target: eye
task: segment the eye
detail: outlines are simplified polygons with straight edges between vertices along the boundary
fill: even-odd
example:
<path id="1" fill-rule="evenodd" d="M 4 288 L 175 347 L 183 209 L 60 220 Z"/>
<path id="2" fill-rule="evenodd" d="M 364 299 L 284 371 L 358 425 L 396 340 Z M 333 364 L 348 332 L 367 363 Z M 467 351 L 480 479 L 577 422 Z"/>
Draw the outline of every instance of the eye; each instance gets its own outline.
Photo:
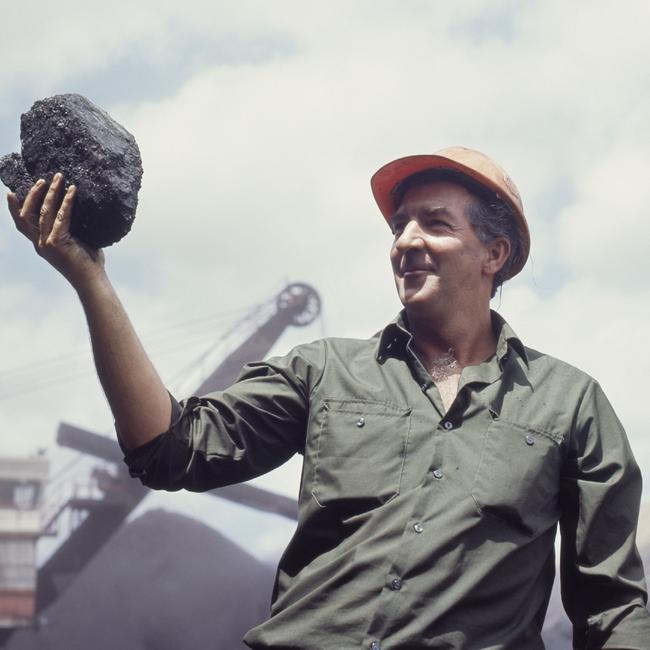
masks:
<path id="1" fill-rule="evenodd" d="M 429 217 L 426 222 L 428 228 L 433 229 L 439 229 L 448 228 L 449 224 L 443 219 L 438 217 Z"/>
<path id="2" fill-rule="evenodd" d="M 399 236 L 403 232 L 405 225 L 406 221 L 401 219 L 393 219 L 390 224 L 391 230 L 394 236 Z"/>

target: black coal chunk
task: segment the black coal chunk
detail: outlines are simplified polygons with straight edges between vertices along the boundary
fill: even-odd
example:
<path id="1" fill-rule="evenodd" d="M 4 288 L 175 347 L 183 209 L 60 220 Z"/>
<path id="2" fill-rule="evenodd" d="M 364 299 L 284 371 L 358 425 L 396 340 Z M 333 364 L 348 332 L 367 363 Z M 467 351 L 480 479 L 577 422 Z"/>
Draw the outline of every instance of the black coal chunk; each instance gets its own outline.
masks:
<path id="1" fill-rule="evenodd" d="M 29 190 L 34 183 L 34 180 L 25 167 L 21 154 L 13 153 L 0 158 L 0 179 L 6 186 L 10 188 L 16 193 L 21 204 L 24 200 Z"/>
<path id="2" fill-rule="evenodd" d="M 0 180 L 15 192 L 22 203 L 29 188 L 39 177 L 51 182 L 55 172 L 63 172 L 67 186 L 74 183 L 78 188 L 72 215 L 71 234 L 95 249 L 105 247 L 118 241 L 130 231 L 135 215 L 143 171 L 139 150 L 133 136 L 104 111 L 79 94 L 64 94 L 36 101 L 30 110 L 21 116 L 21 141 L 22 155 L 12 154 L 0 158 Z"/>

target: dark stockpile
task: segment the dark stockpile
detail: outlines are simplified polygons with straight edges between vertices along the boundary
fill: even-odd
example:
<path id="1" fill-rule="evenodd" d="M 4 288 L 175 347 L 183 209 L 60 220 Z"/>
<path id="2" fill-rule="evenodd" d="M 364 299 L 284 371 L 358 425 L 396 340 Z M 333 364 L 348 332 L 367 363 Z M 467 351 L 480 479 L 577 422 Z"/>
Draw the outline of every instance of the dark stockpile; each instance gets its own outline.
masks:
<path id="1" fill-rule="evenodd" d="M 274 569 L 258 561 L 214 530 L 191 518 L 161 510 L 147 513 L 121 529 L 55 603 L 43 613 L 46 621 L 39 630 L 27 630 L 16 633 L 7 646 L 8 650 L 233 650 L 246 647 L 240 640 L 248 629 L 268 617 Z"/>
<path id="2" fill-rule="evenodd" d="M 130 231 L 135 215 L 143 171 L 138 147 L 133 136 L 106 113 L 83 96 L 76 94 L 63 94 L 37 101 L 28 112 L 21 116 L 21 155 L 14 153 L 0 158 L 0 180 L 16 194 L 21 204 L 30 188 L 40 177 L 50 182 L 55 172 L 63 172 L 67 185 L 76 184 L 77 192 L 72 216 L 71 233 L 93 248 L 108 246 L 118 241 Z"/>

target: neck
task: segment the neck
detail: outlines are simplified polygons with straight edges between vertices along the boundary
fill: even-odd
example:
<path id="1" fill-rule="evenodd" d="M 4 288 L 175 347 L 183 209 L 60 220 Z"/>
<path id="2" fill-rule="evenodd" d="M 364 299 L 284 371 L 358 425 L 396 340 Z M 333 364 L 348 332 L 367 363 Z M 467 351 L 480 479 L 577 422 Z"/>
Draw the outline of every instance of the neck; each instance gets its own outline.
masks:
<path id="1" fill-rule="evenodd" d="M 444 318 L 435 318 L 428 315 L 413 313 L 407 309 L 408 322 L 415 346 L 424 363 L 429 367 L 439 366 L 442 362 L 446 366 L 451 360 L 461 367 L 478 364 L 490 357 L 496 351 L 496 338 L 492 328 L 489 306 L 484 309 L 468 315 L 452 315 Z"/>

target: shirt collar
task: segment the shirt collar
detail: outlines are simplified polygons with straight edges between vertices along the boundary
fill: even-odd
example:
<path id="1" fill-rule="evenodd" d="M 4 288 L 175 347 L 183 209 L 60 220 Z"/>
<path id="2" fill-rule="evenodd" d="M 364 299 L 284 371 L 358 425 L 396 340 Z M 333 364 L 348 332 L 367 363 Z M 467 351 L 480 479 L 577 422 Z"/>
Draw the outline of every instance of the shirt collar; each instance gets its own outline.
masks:
<path id="1" fill-rule="evenodd" d="M 408 329 L 408 325 L 404 309 L 381 331 L 376 349 L 376 358 L 381 364 L 387 356 L 402 356 L 408 344 L 412 339 L 412 335 Z M 496 355 L 500 366 L 511 348 L 520 356 L 528 367 L 529 362 L 525 346 L 502 316 L 491 309 L 492 324 L 497 337 Z"/>
<path id="2" fill-rule="evenodd" d="M 379 340 L 376 349 L 376 358 L 381 364 L 387 356 L 402 356 L 408 344 L 411 340 L 412 336 L 407 327 L 405 310 L 402 310 L 380 333 Z"/>
<path id="3" fill-rule="evenodd" d="M 497 342 L 496 355 L 500 364 L 511 348 L 519 355 L 528 367 L 529 361 L 525 346 L 520 339 L 502 316 L 495 311 L 491 310 L 492 325 L 494 330 L 497 335 Z"/>

